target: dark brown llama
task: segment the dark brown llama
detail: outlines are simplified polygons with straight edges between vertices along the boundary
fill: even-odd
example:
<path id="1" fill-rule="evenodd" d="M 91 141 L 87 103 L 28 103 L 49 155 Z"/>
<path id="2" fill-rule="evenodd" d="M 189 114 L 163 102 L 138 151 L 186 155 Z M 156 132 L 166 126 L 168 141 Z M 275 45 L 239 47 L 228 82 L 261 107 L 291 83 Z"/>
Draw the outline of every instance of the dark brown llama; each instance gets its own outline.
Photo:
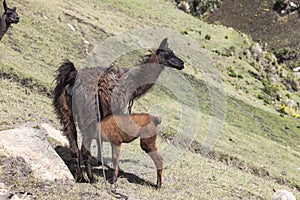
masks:
<path id="1" fill-rule="evenodd" d="M 175 55 L 172 50 L 168 48 L 167 37 L 161 43 L 158 49 L 140 66 L 133 70 L 119 69 L 98 67 L 96 68 L 87 68 L 77 71 L 72 62 L 68 61 L 63 62 L 57 71 L 56 82 L 56 86 L 54 90 L 54 95 L 53 104 L 57 115 L 63 127 L 63 131 L 69 141 L 72 158 L 76 171 L 76 182 L 86 182 L 80 169 L 79 150 L 77 140 L 77 135 L 75 123 L 75 119 L 77 119 L 78 125 L 83 137 L 81 151 L 83 159 L 90 182 L 92 183 L 96 182 L 91 170 L 90 161 L 91 159 L 90 148 L 94 133 L 99 131 L 98 126 L 99 118 L 102 119 L 112 114 L 123 114 L 125 109 L 129 103 L 132 104 L 133 100 L 140 97 L 152 88 L 155 82 L 165 66 L 180 70 L 184 68 L 184 62 Z M 98 144 L 99 148 L 102 145 Z"/>
<path id="2" fill-rule="evenodd" d="M 117 181 L 119 165 L 119 156 L 122 143 L 129 143 L 140 137 L 140 145 L 143 150 L 150 156 L 154 163 L 156 167 L 157 171 L 157 188 L 160 189 L 162 185 L 162 179 L 163 159 L 157 150 L 156 142 L 157 132 L 157 125 L 161 123 L 162 119 L 158 116 L 152 116 L 148 114 L 142 113 L 143 114 L 111 115 L 105 118 L 101 122 L 101 135 L 102 141 L 110 142 L 112 149 L 112 156 L 114 172 L 113 174 L 112 183 L 114 183 Z M 94 138 L 99 139 L 99 135 L 97 133 Z"/>
<path id="3" fill-rule="evenodd" d="M 20 22 L 19 21 L 19 17 L 16 11 L 16 7 L 11 8 L 13 9 L 7 7 L 6 1 L 4 0 L 3 2 L 4 12 L 1 17 L 0 20 L 0 40 L 1 40 L 3 36 L 4 36 L 11 24 Z"/>

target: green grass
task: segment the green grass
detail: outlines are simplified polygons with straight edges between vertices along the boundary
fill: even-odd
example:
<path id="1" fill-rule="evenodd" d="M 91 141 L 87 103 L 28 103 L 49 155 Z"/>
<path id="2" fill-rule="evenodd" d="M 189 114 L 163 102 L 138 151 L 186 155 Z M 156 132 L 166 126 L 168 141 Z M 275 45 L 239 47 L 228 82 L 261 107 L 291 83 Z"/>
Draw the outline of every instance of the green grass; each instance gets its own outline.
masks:
<path id="1" fill-rule="evenodd" d="M 134 104 L 133 112 L 149 112 L 162 115 L 163 119 L 159 134 L 158 147 L 165 159 L 163 187 L 159 193 L 148 183 L 155 183 L 155 171 L 148 168 L 154 166 L 150 159 L 140 150 L 138 142 L 122 146 L 121 167 L 126 173 L 118 179 L 118 192 L 135 199 L 270 199 L 274 190 L 285 189 L 292 191 L 299 199 L 300 195 L 299 169 L 300 158 L 299 145 L 300 147 L 299 120 L 288 116 L 281 117 L 272 105 L 264 105 L 263 101 L 257 98 L 258 94 L 262 93 L 263 83 L 250 75 L 249 71 L 258 73 L 257 69 L 241 54 L 249 48 L 252 42 L 246 35 L 224 26 L 210 25 L 176 9 L 172 1 L 156 0 L 135 1 L 131 0 L 113 1 L 79 1 L 70 0 L 45 2 L 40 0 L 28 1 L 18 0 L 13 2 L 18 8 L 21 21 L 10 30 L 0 43 L 1 52 L 0 57 L 0 107 L 0 130 L 14 127 L 26 122 L 42 123 L 47 121 L 59 128 L 59 124 L 53 113 L 50 99 L 55 71 L 62 60 L 68 57 L 78 69 L 84 66 L 84 61 L 92 50 L 102 41 L 111 36 L 120 34 L 124 31 L 140 28 L 166 27 L 189 36 L 196 41 L 206 57 L 197 59 L 190 55 L 183 58 L 186 62 L 186 68 L 179 73 L 180 77 L 172 76 L 172 70 L 166 70 L 160 77 L 161 83 Z M 56 182 L 41 182 L 33 178 L 26 182 L 18 182 L 17 186 L 10 182 L 12 190 L 24 189 L 38 198 L 53 199 L 78 199 L 101 198 L 113 199 L 113 197 L 105 192 L 100 167 L 94 169 L 99 180 L 97 185 Z M 148 50 L 144 49 L 120 57 L 114 64 L 115 66 L 130 67 L 134 66 Z M 204 137 L 218 136 L 216 144 L 209 155 L 203 157 L 199 153 Z M 211 110 L 217 107 L 215 99 L 211 99 L 214 91 L 223 90 L 226 95 L 221 101 L 225 106 L 217 110 Z M 216 80 L 209 77 L 213 66 L 220 73 Z M 211 123 L 220 125 L 224 123 L 221 132 L 214 132 L 214 127 L 208 128 Z M 243 78 L 228 76 L 228 67 Z M 169 40 L 170 48 L 174 47 L 176 41 Z M 217 90 L 219 81 L 222 81 L 223 89 Z M 69 28 L 68 23 L 75 27 L 75 32 Z M 291 94 L 296 100 L 300 99 L 296 94 Z M 205 39 L 205 35 L 211 36 L 209 41 Z M 95 146 L 91 149 L 95 157 Z M 193 141 L 194 149 L 189 146 Z M 191 63 L 195 60 L 201 60 L 196 63 Z M 187 54 L 193 52 L 186 49 Z M 0 177 L 4 176 L 2 171 Z"/>
<path id="2" fill-rule="evenodd" d="M 53 123 L 57 124 L 53 109 L 51 105 L 51 99 L 44 95 L 42 95 L 23 86 L 17 83 L 4 79 L 0 79 L 0 83 L 1 87 L 0 94 L 0 103 L 1 107 L 0 124 L 0 130 L 11 128 L 13 128 L 27 122 L 40 123 L 46 122 L 47 123 Z"/>

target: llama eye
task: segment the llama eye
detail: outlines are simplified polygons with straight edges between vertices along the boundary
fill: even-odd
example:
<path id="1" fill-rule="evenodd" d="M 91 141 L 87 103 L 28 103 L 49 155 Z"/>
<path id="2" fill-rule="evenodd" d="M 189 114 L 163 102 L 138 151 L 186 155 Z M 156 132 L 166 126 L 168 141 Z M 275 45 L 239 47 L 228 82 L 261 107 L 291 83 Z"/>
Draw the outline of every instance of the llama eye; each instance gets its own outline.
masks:
<path id="1" fill-rule="evenodd" d="M 166 58 L 170 58 L 174 57 L 174 53 L 170 52 L 168 52 L 166 56 Z"/>

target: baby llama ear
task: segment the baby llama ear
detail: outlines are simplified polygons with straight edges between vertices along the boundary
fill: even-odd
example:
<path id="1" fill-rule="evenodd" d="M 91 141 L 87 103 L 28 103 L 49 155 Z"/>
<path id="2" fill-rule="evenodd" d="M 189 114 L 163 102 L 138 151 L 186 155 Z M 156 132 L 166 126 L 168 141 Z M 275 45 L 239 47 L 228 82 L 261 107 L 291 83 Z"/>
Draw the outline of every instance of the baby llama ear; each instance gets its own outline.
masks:
<path id="1" fill-rule="evenodd" d="M 153 120 L 156 125 L 160 124 L 162 121 L 162 117 L 158 115 L 154 115 L 156 116 L 153 116 Z"/>

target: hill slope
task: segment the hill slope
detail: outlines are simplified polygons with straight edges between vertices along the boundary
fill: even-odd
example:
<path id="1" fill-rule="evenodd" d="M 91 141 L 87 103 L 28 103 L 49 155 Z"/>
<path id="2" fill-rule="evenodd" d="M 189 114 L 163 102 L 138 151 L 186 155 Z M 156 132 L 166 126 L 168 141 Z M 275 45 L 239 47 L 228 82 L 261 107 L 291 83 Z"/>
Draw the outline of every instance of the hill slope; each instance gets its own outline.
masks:
<path id="1" fill-rule="evenodd" d="M 167 167 L 163 173 L 164 178 L 163 189 L 157 193 L 152 186 L 155 173 L 143 165 L 143 154 L 136 143 L 123 146 L 121 167 L 124 171 L 118 182 L 118 192 L 134 199 L 185 199 L 189 197 L 197 199 L 270 199 L 274 189 L 286 189 L 292 191 L 299 199 L 300 195 L 300 177 L 299 172 L 300 150 L 299 120 L 288 116 L 281 117 L 272 105 L 266 104 L 257 98 L 264 88 L 262 81 L 253 77 L 249 71 L 258 73 L 258 71 L 243 54 L 252 45 L 252 41 L 246 35 L 223 26 L 210 25 L 178 10 L 172 2 L 161 0 L 134 1 L 130 0 L 110 1 L 76 1 L 72 0 L 47 2 L 39 0 L 25 1 L 18 0 L 11 2 L 17 6 L 21 21 L 11 29 L 1 42 L 0 67 L 1 84 L 0 97 L 0 129 L 7 129 L 25 122 L 34 122 L 38 124 L 47 120 L 59 128 L 58 122 L 54 116 L 50 98 L 53 85 L 54 73 L 61 61 L 67 57 L 79 68 L 83 67 L 86 59 L 100 42 L 132 29 L 145 28 L 169 28 L 180 34 L 193 39 L 205 57 L 198 60 L 214 62 L 200 63 L 190 63 L 194 55 L 189 55 L 183 58 L 187 63 L 186 67 L 181 73 L 194 91 L 183 90 L 179 81 L 169 81 L 170 87 L 180 87 L 180 94 L 195 95 L 199 104 L 196 110 L 186 102 L 174 97 L 174 92 L 159 85 L 134 104 L 134 112 L 146 111 L 162 113 L 164 121 L 160 131 L 159 148 L 165 158 Z M 100 181 L 95 187 L 88 184 L 58 183 L 47 183 L 31 178 L 24 182 L 18 181 L 18 177 L 6 177 L 2 170 L 0 180 L 9 186 L 13 190 L 25 190 L 37 198 L 54 199 L 69 199 L 114 198 L 104 191 L 101 166 L 94 169 Z M 122 56 L 113 64 L 117 66 L 131 67 L 138 63 L 145 51 L 141 49 Z M 202 142 L 209 134 L 216 134 L 217 144 L 212 146 L 212 152 L 206 156 L 199 154 L 203 146 Z M 180 133 L 180 120 L 199 115 L 199 121 L 189 123 L 183 130 L 194 130 L 193 123 L 200 125 L 196 132 Z M 219 95 L 214 92 L 223 90 L 226 95 L 220 110 L 214 110 L 216 102 L 213 98 Z M 220 74 L 219 80 L 210 79 L 209 68 L 216 68 Z M 191 145 L 179 143 L 183 136 L 190 136 Z M 224 125 L 220 132 L 208 125 L 220 123 Z M 241 78 L 228 76 L 230 69 L 234 70 Z M 169 40 L 170 48 L 178 48 L 175 41 Z M 215 88 L 221 80 L 224 88 Z M 169 75 L 164 73 L 161 78 L 168 79 Z M 186 113 L 182 113 L 182 107 L 186 108 Z M 68 158 L 64 159 L 68 163 Z"/>

